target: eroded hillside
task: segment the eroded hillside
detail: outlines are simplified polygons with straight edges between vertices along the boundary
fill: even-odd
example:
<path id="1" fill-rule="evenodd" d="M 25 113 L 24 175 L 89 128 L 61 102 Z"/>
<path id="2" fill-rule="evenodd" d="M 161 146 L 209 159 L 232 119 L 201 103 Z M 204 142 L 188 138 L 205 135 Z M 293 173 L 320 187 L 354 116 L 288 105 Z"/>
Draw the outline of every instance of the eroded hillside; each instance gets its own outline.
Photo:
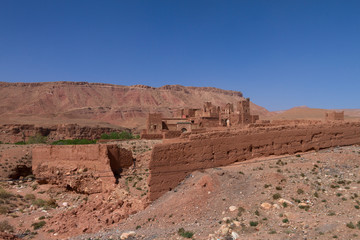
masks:
<path id="1" fill-rule="evenodd" d="M 29 123 L 42 125 L 46 124 L 69 123 L 74 123 L 90 125 L 98 124 L 103 125 L 108 123 L 120 126 L 133 128 L 142 126 L 145 122 L 146 117 L 149 112 L 161 112 L 165 116 L 171 116 L 173 111 L 185 107 L 191 107 L 196 108 L 202 106 L 203 102 L 210 101 L 216 105 L 222 106 L 229 102 L 235 102 L 240 100 L 243 96 L 242 92 L 230 91 L 208 87 L 186 87 L 178 85 L 168 85 L 158 88 L 141 85 L 127 86 L 94 83 L 78 82 L 21 83 L 12 83 L 0 82 L 0 123 Z M 252 104 L 251 108 L 255 114 L 263 116 L 270 114 L 267 110 L 259 106 Z"/>

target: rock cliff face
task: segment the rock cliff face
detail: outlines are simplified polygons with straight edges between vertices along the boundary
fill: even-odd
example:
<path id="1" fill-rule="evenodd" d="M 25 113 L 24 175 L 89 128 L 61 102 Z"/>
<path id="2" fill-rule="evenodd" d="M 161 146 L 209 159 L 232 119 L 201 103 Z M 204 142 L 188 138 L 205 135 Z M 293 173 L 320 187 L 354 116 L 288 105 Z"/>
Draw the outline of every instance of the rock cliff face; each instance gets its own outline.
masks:
<path id="1" fill-rule="evenodd" d="M 168 85 L 158 88 L 142 85 L 126 86 L 94 83 L 78 82 L 21 83 L 12 83 L 0 82 L 0 123 L 17 123 L 36 124 L 42 126 L 46 124 L 75 123 L 89 125 L 110 123 L 119 126 L 129 127 L 131 128 L 144 126 L 146 117 L 149 112 L 161 112 L 165 116 L 171 117 L 174 110 L 185 107 L 201 107 L 204 101 L 210 101 L 216 105 L 222 106 L 229 102 L 236 102 L 243 98 L 242 92 L 230 91 L 208 87 L 186 87 L 178 85 Z M 267 110 L 254 104 L 251 105 L 254 114 L 266 115 L 270 114 Z"/>
<path id="2" fill-rule="evenodd" d="M 221 132 L 207 133 L 190 136 L 190 140 L 184 140 L 179 142 L 162 144 L 156 145 L 153 150 L 149 166 L 150 172 L 149 185 L 150 189 L 149 200 L 155 200 L 163 194 L 175 187 L 189 174 L 194 171 L 209 168 L 224 166 L 236 162 L 258 157 L 273 155 L 293 154 L 297 152 L 303 152 L 311 150 L 317 150 L 330 147 L 356 144 L 360 144 L 360 123 L 334 123 L 330 124 L 322 123 L 317 124 L 305 125 L 281 126 L 266 128 L 255 128 L 233 132 Z"/>

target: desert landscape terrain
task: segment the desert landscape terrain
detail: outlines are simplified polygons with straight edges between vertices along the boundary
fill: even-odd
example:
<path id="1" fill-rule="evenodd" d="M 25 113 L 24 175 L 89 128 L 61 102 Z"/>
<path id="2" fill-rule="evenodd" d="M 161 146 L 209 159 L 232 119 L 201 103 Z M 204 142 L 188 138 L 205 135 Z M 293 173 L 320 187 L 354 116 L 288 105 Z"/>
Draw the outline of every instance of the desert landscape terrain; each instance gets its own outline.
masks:
<path id="1" fill-rule="evenodd" d="M 0 84 L 0 239 L 72 239 L 76 240 L 141 239 L 207 239 L 211 240 L 250 239 L 358 239 L 360 232 L 359 164 L 360 156 L 360 110 L 339 109 L 335 119 L 324 118 L 331 110 L 296 107 L 286 111 L 272 112 L 245 99 L 241 92 L 204 87 L 185 87 L 178 85 L 168 85 L 158 88 L 140 85 L 124 86 L 104 84 L 64 82 L 48 83 L 4 83 Z"/>

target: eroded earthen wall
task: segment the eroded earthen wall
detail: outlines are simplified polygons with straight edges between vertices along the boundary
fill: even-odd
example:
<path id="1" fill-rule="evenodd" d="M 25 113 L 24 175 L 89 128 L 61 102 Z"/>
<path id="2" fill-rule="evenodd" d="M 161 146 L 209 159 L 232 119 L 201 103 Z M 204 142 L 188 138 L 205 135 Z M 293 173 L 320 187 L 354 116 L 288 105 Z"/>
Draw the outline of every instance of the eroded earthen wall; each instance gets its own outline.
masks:
<path id="1" fill-rule="evenodd" d="M 194 135 L 189 141 L 156 145 L 153 149 L 150 165 L 150 173 L 149 184 L 150 190 L 149 197 L 152 202 L 166 192 L 177 186 L 188 174 L 196 170 L 224 166 L 238 161 L 242 161 L 257 157 L 273 155 L 291 154 L 336 146 L 360 144 L 360 123 L 340 123 L 338 124 L 324 124 L 301 126 L 280 126 L 271 128 L 251 129 L 233 133 L 229 132 L 219 132 Z"/>
<path id="2" fill-rule="evenodd" d="M 95 193 L 102 192 L 114 188 L 115 178 L 115 174 L 118 174 L 120 168 L 127 168 L 133 164 L 133 160 L 131 151 L 121 148 L 116 145 L 96 144 L 91 145 L 66 145 L 62 146 L 56 145 L 53 146 L 49 145 L 37 146 L 33 148 L 32 155 L 33 155 L 32 166 L 33 173 L 37 179 L 41 179 L 41 181 L 56 184 L 78 192 L 89 193 Z"/>

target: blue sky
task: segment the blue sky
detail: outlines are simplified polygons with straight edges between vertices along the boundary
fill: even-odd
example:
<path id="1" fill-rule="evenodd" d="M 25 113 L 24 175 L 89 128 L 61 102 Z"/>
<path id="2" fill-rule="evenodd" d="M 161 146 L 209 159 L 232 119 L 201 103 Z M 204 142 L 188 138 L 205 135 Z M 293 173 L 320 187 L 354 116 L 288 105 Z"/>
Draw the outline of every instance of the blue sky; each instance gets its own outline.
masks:
<path id="1" fill-rule="evenodd" d="M 75 81 L 99 82 L 123 85 L 143 84 L 157 87 L 168 84 L 179 84 L 187 86 L 208 86 L 241 91 L 256 103 L 270 110 L 280 110 L 302 105 L 320 108 L 360 108 L 360 1 L 307 0 L 262 0 L 215 1 L 211 0 L 122 1 L 60 0 L 42 1 L 0 0 L 0 81 L 12 82 Z"/>

